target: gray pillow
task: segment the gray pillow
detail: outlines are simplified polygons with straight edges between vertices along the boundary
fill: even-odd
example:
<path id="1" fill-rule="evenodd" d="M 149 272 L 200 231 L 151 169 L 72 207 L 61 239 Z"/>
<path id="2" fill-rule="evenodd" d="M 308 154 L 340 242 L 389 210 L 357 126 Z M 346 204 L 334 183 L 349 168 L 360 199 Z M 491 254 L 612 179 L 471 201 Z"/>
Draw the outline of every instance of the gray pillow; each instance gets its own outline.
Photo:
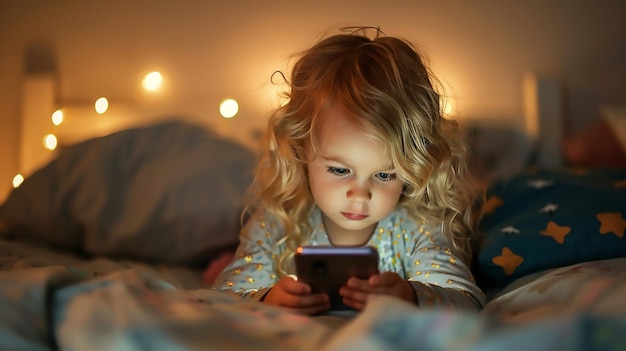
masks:
<path id="1" fill-rule="evenodd" d="M 172 121 L 144 127 L 125 130 L 107 136 L 88 140 L 62 150 L 56 158 L 27 178 L 20 187 L 14 189 L 0 209 L 0 221 L 11 235 L 37 240 L 46 245 L 83 252 L 87 254 L 117 256 L 156 262 L 189 264 L 207 262 L 216 251 L 237 245 L 244 194 L 251 181 L 256 157 L 252 150 L 198 126 L 180 121 Z"/>

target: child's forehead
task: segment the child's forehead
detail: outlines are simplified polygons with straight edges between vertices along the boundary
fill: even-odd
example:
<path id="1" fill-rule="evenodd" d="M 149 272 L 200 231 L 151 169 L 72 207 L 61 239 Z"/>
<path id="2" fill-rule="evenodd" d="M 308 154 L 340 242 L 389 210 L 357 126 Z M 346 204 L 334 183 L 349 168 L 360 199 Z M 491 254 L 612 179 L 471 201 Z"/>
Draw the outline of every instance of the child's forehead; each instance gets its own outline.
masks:
<path id="1" fill-rule="evenodd" d="M 319 114 L 312 131 L 310 141 L 313 150 L 318 151 L 324 149 L 325 144 L 352 144 L 352 142 L 363 145 L 374 145 L 370 149 L 383 154 L 389 159 L 390 145 L 386 145 L 385 140 L 375 128 L 373 124 L 366 119 L 352 113 L 338 104 L 325 109 Z"/>
<path id="2" fill-rule="evenodd" d="M 344 133 L 348 136 L 352 135 L 365 136 L 372 138 L 377 134 L 373 124 L 363 117 L 349 110 L 339 103 L 331 103 L 320 111 L 313 126 L 312 134 L 316 135 L 318 140 L 323 139 L 328 136 Z"/>

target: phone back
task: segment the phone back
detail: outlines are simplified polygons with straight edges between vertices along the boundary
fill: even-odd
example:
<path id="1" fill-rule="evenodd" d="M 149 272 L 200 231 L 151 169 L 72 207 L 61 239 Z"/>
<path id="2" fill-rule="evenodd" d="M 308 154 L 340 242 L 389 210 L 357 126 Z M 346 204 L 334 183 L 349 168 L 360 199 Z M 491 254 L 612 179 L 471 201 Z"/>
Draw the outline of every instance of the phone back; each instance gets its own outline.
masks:
<path id="1" fill-rule="evenodd" d="M 333 310 L 351 309 L 344 305 L 338 291 L 347 281 L 351 277 L 366 279 L 373 274 L 378 273 L 378 253 L 376 249 L 368 246 L 360 247 L 305 246 L 297 249 L 295 257 L 296 273 L 299 280 L 311 286 L 314 293 L 320 292 L 328 294 Z"/>

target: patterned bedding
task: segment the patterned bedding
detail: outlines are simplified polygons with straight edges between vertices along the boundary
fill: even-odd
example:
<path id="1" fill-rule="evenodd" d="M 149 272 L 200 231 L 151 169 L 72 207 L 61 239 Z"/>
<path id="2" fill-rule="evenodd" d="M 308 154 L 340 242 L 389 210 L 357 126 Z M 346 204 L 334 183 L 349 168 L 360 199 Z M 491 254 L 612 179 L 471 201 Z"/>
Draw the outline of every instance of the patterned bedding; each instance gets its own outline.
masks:
<path id="1" fill-rule="evenodd" d="M 193 272 L 189 272 L 185 282 L 181 281 L 181 269 L 175 274 L 168 268 L 106 260 L 83 260 L 67 257 L 39 248 L 30 251 L 26 246 L 8 242 L 1 242 L 0 298 L 0 350 L 49 350 L 57 348 L 64 350 L 171 350 L 236 349 L 308 350 L 325 338 L 331 329 L 313 320 L 258 304 L 243 303 L 230 296 L 207 289 L 199 289 L 202 280 L 197 276 L 196 289 L 191 288 Z M 26 256 L 32 251 L 36 251 L 37 256 Z"/>
<path id="2" fill-rule="evenodd" d="M 464 313 L 445 310 L 421 309 L 384 296 L 376 299 L 360 314 L 306 317 L 251 301 L 244 301 L 204 287 L 199 274 L 178 269 L 105 259 L 86 260 L 28 244 L 0 240 L 0 349 L 5 350 L 257 350 L 524 350 L 618 350 L 626 347 L 626 304 L 626 258 L 587 262 L 536 274 L 517 281 L 491 300 L 481 313 Z"/>

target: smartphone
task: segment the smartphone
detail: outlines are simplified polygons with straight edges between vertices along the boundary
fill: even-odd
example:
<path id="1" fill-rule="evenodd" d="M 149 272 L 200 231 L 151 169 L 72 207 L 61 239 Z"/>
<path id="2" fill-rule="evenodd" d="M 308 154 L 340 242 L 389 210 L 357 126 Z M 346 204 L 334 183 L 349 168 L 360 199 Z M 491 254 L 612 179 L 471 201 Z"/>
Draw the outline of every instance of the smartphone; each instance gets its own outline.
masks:
<path id="1" fill-rule="evenodd" d="M 297 279 L 309 285 L 314 293 L 326 293 L 329 297 L 332 310 L 347 310 L 352 309 L 344 304 L 338 290 L 347 282 L 350 277 L 365 279 L 378 272 L 378 251 L 372 246 L 352 247 L 310 246 L 302 246 L 297 249 L 294 257 Z"/>

